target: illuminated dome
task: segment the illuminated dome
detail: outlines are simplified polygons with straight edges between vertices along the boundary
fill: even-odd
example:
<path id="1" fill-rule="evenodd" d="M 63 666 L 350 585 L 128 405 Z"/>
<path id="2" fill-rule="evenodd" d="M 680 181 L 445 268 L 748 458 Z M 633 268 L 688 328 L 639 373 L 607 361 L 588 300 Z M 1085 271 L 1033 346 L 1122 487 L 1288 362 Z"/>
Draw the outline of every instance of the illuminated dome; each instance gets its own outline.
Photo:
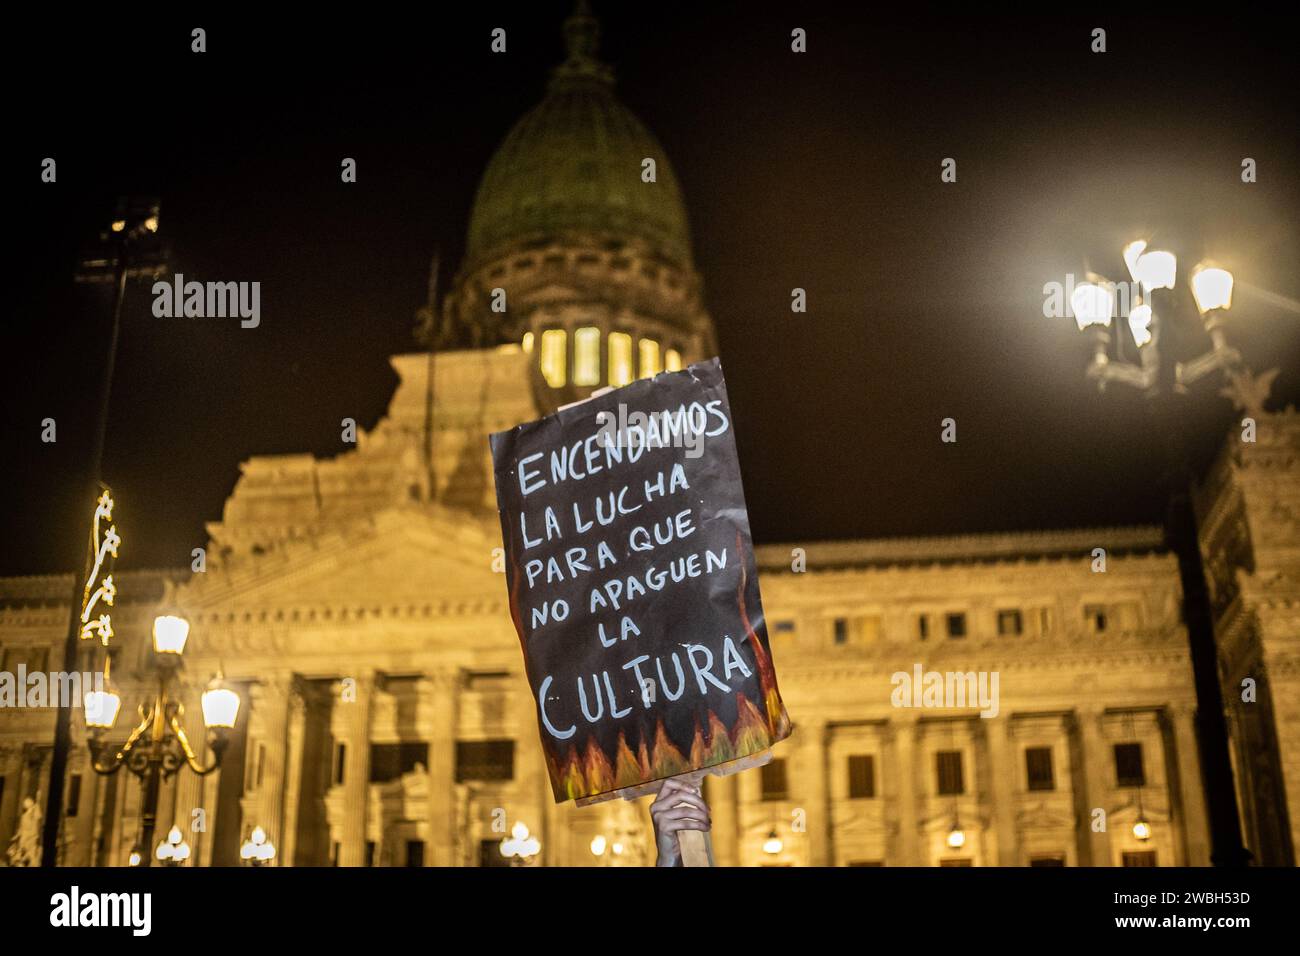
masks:
<path id="1" fill-rule="evenodd" d="M 516 124 L 490 161 L 476 195 L 468 232 L 467 259 L 477 263 L 541 239 L 551 239 L 569 233 L 606 234 L 622 240 L 639 239 L 648 244 L 648 251 L 684 268 L 691 265 L 691 251 L 687 218 L 677 180 L 658 141 L 614 95 L 611 70 L 595 58 L 599 26 L 581 4 L 578 12 L 564 23 L 568 59 L 554 71 L 546 97 Z M 645 158 L 655 159 L 657 182 L 642 182 L 642 163 Z"/>

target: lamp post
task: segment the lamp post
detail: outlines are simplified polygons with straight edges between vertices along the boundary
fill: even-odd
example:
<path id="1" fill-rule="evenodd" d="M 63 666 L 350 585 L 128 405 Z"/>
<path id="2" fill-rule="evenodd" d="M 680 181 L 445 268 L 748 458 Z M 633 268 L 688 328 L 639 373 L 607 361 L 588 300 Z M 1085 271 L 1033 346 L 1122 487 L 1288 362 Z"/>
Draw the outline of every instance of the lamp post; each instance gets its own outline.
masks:
<path id="1" fill-rule="evenodd" d="M 1072 292 L 1071 304 L 1078 327 L 1092 336 L 1093 354 L 1086 374 L 1102 392 L 1112 383 L 1134 388 L 1151 398 L 1165 442 L 1168 501 L 1165 527 L 1168 542 L 1178 559 L 1190 648 L 1199 704 L 1196 715 L 1203 781 L 1219 785 L 1205 787 L 1212 843 L 1212 863 L 1223 866 L 1246 865 L 1249 856 L 1242 843 L 1218 673 L 1213 622 L 1190 490 L 1194 479 L 1191 456 L 1182 433 L 1184 423 L 1176 398 L 1216 372 L 1228 381 L 1221 393 L 1249 415 L 1260 415 L 1275 369 L 1254 377 L 1238 352 L 1227 343 L 1226 315 L 1231 306 L 1233 278 L 1228 271 L 1205 261 L 1191 271 L 1190 287 L 1203 330 L 1210 337 L 1211 349 L 1184 361 L 1178 359 L 1191 320 L 1177 311 L 1186 301 L 1177 288 L 1178 260 L 1173 252 L 1151 248 L 1143 238 L 1125 246 L 1121 253 L 1131 279 L 1129 296 L 1117 296 L 1117 285 L 1093 273 Z M 1122 317 L 1124 300 L 1128 303 L 1128 328 L 1139 361 L 1126 360 L 1122 346 L 1123 332 L 1111 337 L 1112 318 Z"/>
<path id="2" fill-rule="evenodd" d="M 85 700 L 92 768 L 101 775 L 111 775 L 126 766 L 140 781 L 143 791 L 140 838 L 136 846 L 147 850 L 153 843 L 161 784 L 185 766 L 202 777 L 219 768 L 228 740 L 228 733 L 234 727 L 240 704 L 239 696 L 216 677 L 201 697 L 201 707 L 214 759 L 206 766 L 201 763 L 179 721 L 185 710 L 172 689 L 189 635 L 189 622 L 175 615 L 162 615 L 154 621 L 152 666 L 158 683 L 152 701 L 139 705 L 140 722 L 116 751 L 103 739 L 114 724 L 122 702 L 108 680 L 108 662 L 104 690 L 88 693 Z M 173 857 L 183 840 L 174 842 L 169 838 L 180 833 L 174 827 L 167 842 L 173 846 Z M 150 866 L 151 856 L 142 851 L 139 866 Z"/>
<path id="3" fill-rule="evenodd" d="M 86 487 L 93 498 L 101 492 L 101 474 L 109 403 L 127 281 L 131 278 L 153 278 L 166 272 L 167 247 L 158 239 L 160 203 L 153 198 L 120 198 L 108 229 L 99 234 L 99 249 L 82 257 L 74 279 L 78 282 L 112 283 L 114 292 L 109 340 Z M 46 811 L 43 825 L 41 866 L 55 867 L 68 756 L 71 748 L 71 706 L 61 706 L 56 714 Z M 85 637 L 81 616 L 84 606 L 83 582 L 93 574 L 96 541 L 85 556 L 80 578 L 74 581 L 64 648 L 63 669 L 74 671 L 79 641 Z"/>

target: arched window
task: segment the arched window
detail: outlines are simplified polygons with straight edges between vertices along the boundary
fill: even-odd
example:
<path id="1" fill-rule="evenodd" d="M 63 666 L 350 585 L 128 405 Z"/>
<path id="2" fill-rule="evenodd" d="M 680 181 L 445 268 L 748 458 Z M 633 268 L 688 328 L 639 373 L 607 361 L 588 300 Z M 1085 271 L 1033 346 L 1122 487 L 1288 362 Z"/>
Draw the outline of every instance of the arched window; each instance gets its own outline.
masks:
<path id="1" fill-rule="evenodd" d="M 541 337 L 540 358 L 539 364 L 542 373 L 549 386 L 553 388 L 563 387 L 566 383 L 567 350 L 566 333 L 564 329 L 551 329 L 543 332 Z"/>
<path id="2" fill-rule="evenodd" d="M 675 349 L 670 348 L 665 350 L 664 359 L 664 370 L 670 372 L 682 370 L 682 362 L 680 352 Z"/>
<path id="3" fill-rule="evenodd" d="M 660 371 L 659 343 L 652 339 L 644 338 L 639 341 L 639 360 L 640 376 L 644 378 L 653 376 Z"/>
<path id="4" fill-rule="evenodd" d="M 598 385 L 600 381 L 600 329 L 593 327 L 585 327 L 574 330 L 574 357 L 573 384 L 580 386 Z"/>
<path id="5" fill-rule="evenodd" d="M 616 387 L 628 384 L 633 380 L 632 339 L 630 334 L 619 332 L 611 332 L 608 337 L 609 375 L 608 381 L 609 385 Z"/>
<path id="6" fill-rule="evenodd" d="M 531 353 L 534 346 L 534 334 L 531 330 L 524 333 L 522 340 L 522 348 L 525 353 Z"/>

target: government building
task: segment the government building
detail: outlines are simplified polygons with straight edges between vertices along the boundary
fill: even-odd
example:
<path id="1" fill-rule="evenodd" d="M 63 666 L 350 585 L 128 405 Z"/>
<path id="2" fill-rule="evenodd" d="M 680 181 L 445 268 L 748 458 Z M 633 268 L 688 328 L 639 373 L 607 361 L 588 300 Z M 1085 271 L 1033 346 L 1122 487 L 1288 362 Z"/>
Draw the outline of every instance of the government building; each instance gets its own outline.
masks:
<path id="1" fill-rule="evenodd" d="M 553 72 L 542 101 L 513 127 L 487 167 L 473 206 L 465 255 L 447 291 L 424 308 L 423 350 L 390 359 L 400 381 L 381 422 L 333 459 L 293 453 L 250 458 L 208 536 L 204 568 L 119 573 L 112 677 L 126 702 L 115 740 L 135 723 L 125 711 L 147 695 L 150 622 L 159 613 L 183 614 L 193 627 L 183 675 L 190 739 L 204 740 L 196 694 L 219 671 L 244 701 L 220 770 L 202 778 L 184 769 L 162 788 L 158 836 L 177 825 L 193 851 L 188 865 L 240 865 L 242 847 L 256 827 L 276 846 L 275 866 L 504 866 L 502 843 L 520 823 L 538 843 L 528 865 L 650 865 L 655 857 L 646 801 L 555 805 L 538 741 L 537 716 L 508 608 L 487 435 L 539 417 L 594 390 L 712 357 L 717 349 L 678 182 L 659 142 L 616 98 L 611 70 L 598 59 L 596 22 L 581 9 L 564 26 L 567 57 Z M 1206 806 L 1195 728 L 1196 701 L 1177 562 L 1158 527 L 1117 527 L 968 536 L 766 545 L 758 549 L 765 613 L 782 693 L 796 728 L 768 765 L 706 783 L 719 865 L 908 866 L 1203 866 L 1211 862 Z M 1291 412 L 1261 418 L 1255 444 L 1231 436 L 1197 497 L 1201 541 L 1210 583 L 1243 837 L 1258 864 L 1293 865 L 1300 832 L 1300 417 Z M 76 710 L 59 859 L 66 865 L 124 866 L 136 845 L 142 792 L 131 773 L 92 773 L 81 712 Z M 58 670 L 71 576 L 0 578 L 0 672 Z M 50 708 L 0 710 L 0 857 L 19 829 L 27 796 L 44 810 L 55 715 Z M 989 681 L 991 702 L 923 698 L 900 684 L 931 673 Z"/>

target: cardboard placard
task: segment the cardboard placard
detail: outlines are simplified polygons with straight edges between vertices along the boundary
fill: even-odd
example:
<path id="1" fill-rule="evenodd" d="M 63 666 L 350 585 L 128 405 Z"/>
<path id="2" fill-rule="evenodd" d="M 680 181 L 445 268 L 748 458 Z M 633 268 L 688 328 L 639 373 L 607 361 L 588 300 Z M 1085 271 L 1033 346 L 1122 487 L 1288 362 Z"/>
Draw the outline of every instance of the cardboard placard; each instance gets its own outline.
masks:
<path id="1" fill-rule="evenodd" d="M 540 734 L 556 801 L 588 798 L 757 754 L 788 735 L 791 728 L 772 665 L 726 389 L 717 358 L 626 386 L 491 437 L 510 604 L 538 714 Z"/>

